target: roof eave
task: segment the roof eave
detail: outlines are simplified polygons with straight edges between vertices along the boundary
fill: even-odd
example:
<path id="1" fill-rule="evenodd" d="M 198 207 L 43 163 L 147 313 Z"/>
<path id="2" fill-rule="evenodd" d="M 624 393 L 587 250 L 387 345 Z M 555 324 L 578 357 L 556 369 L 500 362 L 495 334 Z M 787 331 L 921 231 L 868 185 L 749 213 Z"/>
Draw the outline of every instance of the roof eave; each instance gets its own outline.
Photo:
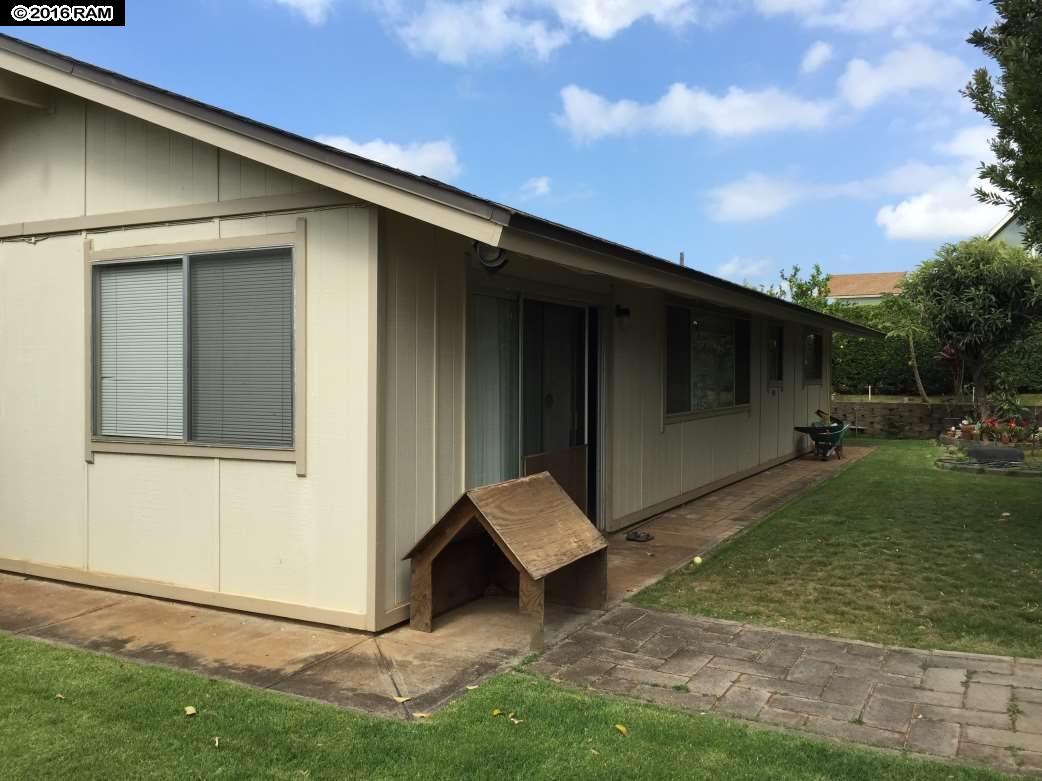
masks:
<path id="1" fill-rule="evenodd" d="M 682 280 L 721 290 L 745 300 L 755 307 L 759 305 L 786 311 L 804 321 L 810 320 L 821 327 L 867 338 L 884 338 L 884 334 L 874 329 L 814 310 L 730 281 L 607 240 L 520 213 L 515 213 L 503 234 L 503 243 L 509 245 L 511 236 L 520 233 L 571 247 L 579 251 L 638 265 L 657 272 L 674 276 Z M 606 274 L 611 275 L 610 269 L 605 269 Z"/>

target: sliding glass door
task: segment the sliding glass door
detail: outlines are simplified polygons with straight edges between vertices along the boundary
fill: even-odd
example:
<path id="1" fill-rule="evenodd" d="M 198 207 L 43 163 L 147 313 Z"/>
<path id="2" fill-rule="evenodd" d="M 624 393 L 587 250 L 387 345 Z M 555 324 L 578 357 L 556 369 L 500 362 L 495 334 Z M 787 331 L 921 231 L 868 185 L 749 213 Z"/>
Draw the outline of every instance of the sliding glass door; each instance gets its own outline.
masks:
<path id="1" fill-rule="evenodd" d="M 477 292 L 470 296 L 467 381 L 467 487 L 483 485 L 548 470 L 583 510 L 588 509 L 588 354 L 588 325 L 586 308 L 531 299 L 510 299 Z"/>

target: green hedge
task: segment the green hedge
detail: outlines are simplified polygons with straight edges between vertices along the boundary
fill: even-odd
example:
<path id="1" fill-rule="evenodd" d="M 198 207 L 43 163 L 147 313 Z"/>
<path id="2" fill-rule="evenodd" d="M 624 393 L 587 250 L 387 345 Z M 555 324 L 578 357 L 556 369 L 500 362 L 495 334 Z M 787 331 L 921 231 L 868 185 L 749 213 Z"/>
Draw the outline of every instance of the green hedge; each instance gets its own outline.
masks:
<path id="1" fill-rule="evenodd" d="M 917 391 L 909 360 L 907 342 L 899 339 L 871 340 L 835 333 L 833 340 L 832 380 L 834 392 L 846 394 L 864 393 L 870 384 L 874 393 L 916 396 Z M 1042 392 L 1042 325 L 1032 337 L 1014 346 L 1000 360 L 998 373 L 1020 392 Z M 917 342 L 917 358 L 923 383 L 928 394 L 938 395 L 952 393 L 952 380 L 949 370 L 939 359 L 941 347 L 935 340 L 927 338 Z M 885 330 L 879 321 L 881 312 L 874 306 L 846 307 L 839 313 L 841 317 Z"/>

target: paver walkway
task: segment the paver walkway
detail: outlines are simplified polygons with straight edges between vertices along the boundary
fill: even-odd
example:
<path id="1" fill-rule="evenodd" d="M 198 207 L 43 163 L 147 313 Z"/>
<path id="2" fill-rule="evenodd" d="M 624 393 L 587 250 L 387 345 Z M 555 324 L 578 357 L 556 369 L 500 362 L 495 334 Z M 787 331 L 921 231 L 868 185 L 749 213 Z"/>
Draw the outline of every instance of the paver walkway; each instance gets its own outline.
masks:
<path id="1" fill-rule="evenodd" d="M 675 615 L 623 605 L 570 636 L 527 669 L 553 679 L 698 713 L 712 712 L 757 720 L 853 742 L 971 761 L 1006 770 L 1042 771 L 1042 660 L 905 649 L 793 632 L 721 620 Z"/>

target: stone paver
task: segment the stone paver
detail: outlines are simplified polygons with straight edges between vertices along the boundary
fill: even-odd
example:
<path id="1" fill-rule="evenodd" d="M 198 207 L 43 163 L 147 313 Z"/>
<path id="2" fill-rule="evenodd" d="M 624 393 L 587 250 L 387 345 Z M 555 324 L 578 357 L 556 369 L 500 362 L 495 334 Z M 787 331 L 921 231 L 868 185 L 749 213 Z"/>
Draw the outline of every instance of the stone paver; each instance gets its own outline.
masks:
<path id="1" fill-rule="evenodd" d="M 627 605 L 608 612 L 603 618 L 559 647 L 569 653 L 545 656 L 560 663 L 539 668 L 541 673 L 556 679 L 687 710 L 751 719 L 847 741 L 984 764 L 1003 770 L 1035 771 L 1035 761 L 1042 769 L 1042 666 L 1033 660 L 903 649 L 717 620 L 668 614 Z M 624 651 L 612 650 L 605 637 L 629 638 L 628 629 L 638 623 L 645 641 Z"/>

